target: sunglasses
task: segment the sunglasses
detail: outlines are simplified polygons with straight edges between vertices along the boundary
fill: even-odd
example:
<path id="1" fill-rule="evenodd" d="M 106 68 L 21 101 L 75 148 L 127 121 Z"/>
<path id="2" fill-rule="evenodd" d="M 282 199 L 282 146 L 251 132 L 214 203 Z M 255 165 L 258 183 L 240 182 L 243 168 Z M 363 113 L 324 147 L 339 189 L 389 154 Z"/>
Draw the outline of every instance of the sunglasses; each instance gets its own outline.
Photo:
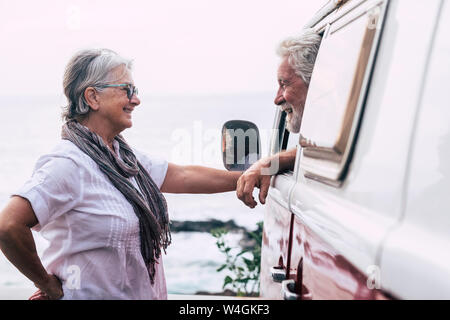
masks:
<path id="1" fill-rule="evenodd" d="M 130 84 L 111 84 L 109 85 L 104 85 L 100 86 L 100 88 L 115 87 L 124 87 L 125 91 L 126 89 L 128 99 L 131 100 L 134 94 L 138 95 L 138 88 Z"/>

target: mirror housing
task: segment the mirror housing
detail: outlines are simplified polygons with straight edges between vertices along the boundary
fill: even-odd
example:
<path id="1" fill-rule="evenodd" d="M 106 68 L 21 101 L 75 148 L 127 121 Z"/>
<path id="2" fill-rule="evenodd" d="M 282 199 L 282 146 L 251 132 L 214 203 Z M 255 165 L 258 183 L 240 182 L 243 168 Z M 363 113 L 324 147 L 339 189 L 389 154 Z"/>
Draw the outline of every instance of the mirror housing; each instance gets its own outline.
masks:
<path id="1" fill-rule="evenodd" d="M 224 167 L 229 171 L 246 171 L 251 165 L 259 160 L 261 154 L 259 130 L 255 124 L 251 122 L 242 120 L 232 120 L 225 123 L 222 128 L 222 151 Z"/>

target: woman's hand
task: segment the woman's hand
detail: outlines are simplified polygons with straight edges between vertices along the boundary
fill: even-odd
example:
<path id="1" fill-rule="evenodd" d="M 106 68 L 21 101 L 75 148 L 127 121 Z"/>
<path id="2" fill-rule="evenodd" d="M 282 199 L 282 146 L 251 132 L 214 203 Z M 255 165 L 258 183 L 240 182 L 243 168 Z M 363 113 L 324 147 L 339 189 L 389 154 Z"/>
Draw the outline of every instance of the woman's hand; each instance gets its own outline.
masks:
<path id="1" fill-rule="evenodd" d="M 40 289 L 34 293 L 29 299 L 30 300 L 57 300 L 63 297 L 63 293 L 62 286 L 61 282 L 56 276 L 49 274 L 44 284 L 40 285 L 35 285 Z"/>
<path id="2" fill-rule="evenodd" d="M 257 204 L 253 196 L 253 191 L 256 186 L 260 189 L 259 196 L 259 200 L 261 204 L 265 204 L 266 196 L 267 198 L 268 190 L 270 185 L 271 175 L 263 174 L 263 169 L 267 169 L 270 165 L 270 161 L 267 161 L 267 159 L 261 159 L 255 163 L 240 176 L 237 183 L 236 193 L 238 198 L 246 204 L 249 208 L 254 208 Z"/>
<path id="3" fill-rule="evenodd" d="M 40 289 L 34 293 L 28 300 L 50 300 L 50 298 L 43 292 Z"/>
<path id="4" fill-rule="evenodd" d="M 236 193 L 238 198 L 251 208 L 254 208 L 257 204 L 253 196 L 253 191 L 256 186 L 260 189 L 259 196 L 260 204 L 265 204 L 266 199 L 270 185 L 271 176 L 275 175 L 286 170 L 293 170 L 294 168 L 297 149 L 293 148 L 287 151 L 283 151 L 269 157 L 260 159 L 242 174 L 237 183 Z"/>

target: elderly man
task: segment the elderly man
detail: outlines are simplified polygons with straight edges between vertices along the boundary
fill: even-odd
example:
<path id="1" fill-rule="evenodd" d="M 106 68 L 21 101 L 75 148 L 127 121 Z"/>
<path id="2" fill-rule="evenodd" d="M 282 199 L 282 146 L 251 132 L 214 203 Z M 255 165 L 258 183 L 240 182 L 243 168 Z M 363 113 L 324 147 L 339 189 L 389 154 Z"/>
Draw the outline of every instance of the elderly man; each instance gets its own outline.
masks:
<path id="1" fill-rule="evenodd" d="M 322 38 L 311 29 L 306 29 L 299 36 L 286 39 L 279 46 L 277 53 L 282 59 L 277 73 L 279 88 L 274 103 L 287 113 L 286 122 L 287 120 L 286 129 L 292 133 L 299 133 L 308 89 L 316 57 Z M 260 188 L 259 197 L 260 202 L 264 204 L 269 189 L 271 174 L 265 174 L 264 169 L 271 167 L 272 160 L 278 161 L 278 169 L 277 173 L 288 170 L 292 170 L 294 166 L 296 153 L 296 148 L 290 150 L 281 152 L 275 155 L 261 159 L 244 172 L 238 181 L 236 190 L 238 198 L 251 208 L 254 208 L 257 204 L 252 194 L 255 187 Z"/>

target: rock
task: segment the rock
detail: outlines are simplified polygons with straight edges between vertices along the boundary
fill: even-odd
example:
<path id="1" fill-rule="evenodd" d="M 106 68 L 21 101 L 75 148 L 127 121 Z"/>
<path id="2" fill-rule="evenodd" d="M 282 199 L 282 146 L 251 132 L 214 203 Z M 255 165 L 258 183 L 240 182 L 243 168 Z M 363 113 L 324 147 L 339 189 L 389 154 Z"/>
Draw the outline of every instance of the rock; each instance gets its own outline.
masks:
<path id="1" fill-rule="evenodd" d="M 261 246 L 263 226 L 261 221 L 257 226 L 257 229 L 253 230 L 252 232 L 248 232 L 248 231 L 244 232 L 243 235 L 242 239 L 239 241 L 239 245 L 245 250 L 251 250 L 257 246 L 257 245 Z"/>
<path id="2" fill-rule="evenodd" d="M 206 221 L 182 221 L 172 220 L 170 226 L 171 232 L 206 232 L 210 233 L 214 229 L 219 228 L 223 228 L 231 232 L 246 231 L 245 227 L 237 226 L 233 220 L 223 221 L 218 220 L 214 219 L 211 219 Z"/>
<path id="3" fill-rule="evenodd" d="M 232 297 L 236 297 L 237 295 L 237 293 L 229 289 L 225 289 L 225 290 L 221 292 L 217 292 L 199 291 L 197 292 L 193 295 L 212 296 L 217 296 Z M 259 297 L 259 293 L 258 292 L 254 292 L 250 294 L 245 294 L 241 296 L 244 298 L 257 298 Z"/>
<path id="4" fill-rule="evenodd" d="M 237 294 L 231 290 L 227 289 L 222 292 L 217 292 L 199 291 L 194 294 L 197 295 L 203 295 L 220 296 L 236 296 Z"/>
<path id="5" fill-rule="evenodd" d="M 247 233 L 245 233 L 242 238 L 239 242 L 240 247 L 245 250 L 250 250 L 254 248 L 257 245 L 256 240 L 250 237 L 249 237 Z"/>

